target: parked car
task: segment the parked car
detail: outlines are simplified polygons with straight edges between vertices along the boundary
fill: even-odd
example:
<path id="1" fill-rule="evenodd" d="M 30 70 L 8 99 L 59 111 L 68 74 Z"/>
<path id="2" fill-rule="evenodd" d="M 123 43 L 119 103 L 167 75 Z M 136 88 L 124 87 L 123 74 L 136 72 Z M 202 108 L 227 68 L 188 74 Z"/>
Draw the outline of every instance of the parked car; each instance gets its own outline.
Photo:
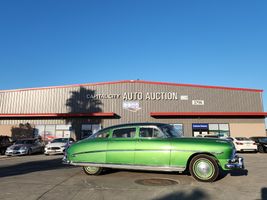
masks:
<path id="1" fill-rule="evenodd" d="M 267 137 L 250 137 L 251 141 L 252 139 L 256 144 L 259 152 L 262 153 L 267 152 Z"/>
<path id="2" fill-rule="evenodd" d="M 231 137 L 228 139 L 231 139 L 234 145 L 235 145 L 236 151 L 241 152 L 249 151 L 252 152 L 257 152 L 257 148 L 258 150 L 256 143 L 250 139 L 249 139 L 245 137 Z"/>
<path id="3" fill-rule="evenodd" d="M 200 137 L 211 138 L 220 138 L 220 136 L 219 135 L 209 134 L 204 135 L 200 134 L 195 137 L 199 137 L 202 138 Z"/>
<path id="4" fill-rule="evenodd" d="M 11 138 L 8 136 L 0 136 L 0 154 L 3 155 L 5 154 L 7 148 L 13 144 Z"/>
<path id="5" fill-rule="evenodd" d="M 44 149 L 44 145 L 39 141 L 41 140 L 35 139 L 19 139 L 21 140 L 17 140 L 12 146 L 8 147 L 5 153 L 5 155 L 9 155 L 7 156 L 14 155 L 29 155 L 35 153 L 43 153 Z"/>
<path id="6" fill-rule="evenodd" d="M 54 139 L 45 146 L 45 155 L 56 154 L 63 154 L 65 150 L 65 149 L 69 144 L 74 142 L 74 139 L 72 138 L 58 138 Z"/>
<path id="7" fill-rule="evenodd" d="M 180 133 L 172 125 L 157 123 L 137 123 L 133 124 L 126 124 L 109 127 L 101 130 L 86 139 L 79 141 L 68 148 L 63 159 L 63 163 L 78 166 L 82 166 L 86 174 L 91 175 L 97 175 L 101 173 L 104 168 L 130 169 L 141 170 L 166 171 L 177 171 L 181 172 L 189 169 L 190 174 L 198 181 L 209 182 L 215 181 L 219 175 L 221 171 L 220 169 L 226 170 L 233 169 L 243 169 L 243 158 L 236 156 L 234 145 L 229 141 L 215 138 L 189 138 L 181 137 Z"/>

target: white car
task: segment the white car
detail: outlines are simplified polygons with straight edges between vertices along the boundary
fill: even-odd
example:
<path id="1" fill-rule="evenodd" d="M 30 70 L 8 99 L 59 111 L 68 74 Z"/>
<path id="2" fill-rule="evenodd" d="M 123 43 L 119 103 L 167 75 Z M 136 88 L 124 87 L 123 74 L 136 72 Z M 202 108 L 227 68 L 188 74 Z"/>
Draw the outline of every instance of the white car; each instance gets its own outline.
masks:
<path id="1" fill-rule="evenodd" d="M 231 138 L 230 138 L 234 144 L 236 149 L 236 151 L 241 152 L 248 151 L 257 152 L 257 146 L 255 142 L 245 137 L 233 137 Z"/>
<path id="2" fill-rule="evenodd" d="M 69 144 L 74 142 L 74 139 L 72 138 L 57 138 L 48 143 L 45 147 L 45 155 L 56 154 L 64 154 L 65 148 L 66 150 L 67 145 L 69 145 Z"/>

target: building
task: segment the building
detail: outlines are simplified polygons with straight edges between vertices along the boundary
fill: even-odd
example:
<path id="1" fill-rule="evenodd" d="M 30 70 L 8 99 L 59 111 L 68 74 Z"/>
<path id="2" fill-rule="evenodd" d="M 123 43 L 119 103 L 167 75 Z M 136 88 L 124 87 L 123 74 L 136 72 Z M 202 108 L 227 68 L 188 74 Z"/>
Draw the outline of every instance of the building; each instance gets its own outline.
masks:
<path id="1" fill-rule="evenodd" d="M 34 128 L 35 132 L 45 138 L 64 137 L 75 137 L 79 139 L 87 136 L 101 128 L 116 124 L 138 122 L 160 122 L 173 124 L 186 136 L 196 136 L 200 134 L 214 134 L 236 136 L 265 136 L 265 118 L 267 114 L 263 109 L 262 94 L 263 90 L 253 89 L 235 88 L 197 85 L 154 82 L 135 80 L 126 81 L 108 82 L 76 85 L 49 87 L 24 89 L 6 90 L 0 91 L 0 135 L 12 135 L 15 128 L 22 124 L 27 124 Z"/>

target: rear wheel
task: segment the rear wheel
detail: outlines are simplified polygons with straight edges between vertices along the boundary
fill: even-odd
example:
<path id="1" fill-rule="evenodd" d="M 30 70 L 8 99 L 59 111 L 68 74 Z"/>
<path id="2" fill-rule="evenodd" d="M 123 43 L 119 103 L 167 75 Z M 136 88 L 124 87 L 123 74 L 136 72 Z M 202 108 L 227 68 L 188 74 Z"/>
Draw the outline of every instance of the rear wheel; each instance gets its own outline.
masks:
<path id="1" fill-rule="evenodd" d="M 206 155 L 196 155 L 191 161 L 189 165 L 189 169 L 190 173 L 196 180 L 204 182 L 212 182 L 216 180 L 219 174 L 219 169 L 218 165 L 216 161 L 213 157 Z"/>
<path id="2" fill-rule="evenodd" d="M 28 155 L 31 155 L 32 153 L 32 149 L 29 149 L 28 151 Z"/>
<path id="3" fill-rule="evenodd" d="M 100 167 L 96 167 L 86 166 L 84 167 L 83 168 L 84 172 L 88 175 L 97 175 L 101 174 L 101 173 L 103 170 L 104 169 Z"/>
<path id="4" fill-rule="evenodd" d="M 262 146 L 258 146 L 258 150 L 260 153 L 264 153 L 264 148 Z"/>
<path id="5" fill-rule="evenodd" d="M 0 154 L 3 155 L 5 154 L 5 149 L 3 147 L 0 151 Z"/>

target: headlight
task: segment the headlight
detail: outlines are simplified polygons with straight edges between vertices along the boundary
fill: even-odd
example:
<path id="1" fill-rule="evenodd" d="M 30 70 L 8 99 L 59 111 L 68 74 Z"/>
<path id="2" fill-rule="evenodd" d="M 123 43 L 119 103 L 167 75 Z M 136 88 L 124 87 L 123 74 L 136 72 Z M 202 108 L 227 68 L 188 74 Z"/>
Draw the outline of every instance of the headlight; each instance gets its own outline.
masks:
<path id="1" fill-rule="evenodd" d="M 11 150 L 11 148 L 9 147 L 5 150 Z"/>
<path id="2" fill-rule="evenodd" d="M 63 148 L 67 147 L 66 146 L 65 144 L 64 146 L 60 146 Z"/>

